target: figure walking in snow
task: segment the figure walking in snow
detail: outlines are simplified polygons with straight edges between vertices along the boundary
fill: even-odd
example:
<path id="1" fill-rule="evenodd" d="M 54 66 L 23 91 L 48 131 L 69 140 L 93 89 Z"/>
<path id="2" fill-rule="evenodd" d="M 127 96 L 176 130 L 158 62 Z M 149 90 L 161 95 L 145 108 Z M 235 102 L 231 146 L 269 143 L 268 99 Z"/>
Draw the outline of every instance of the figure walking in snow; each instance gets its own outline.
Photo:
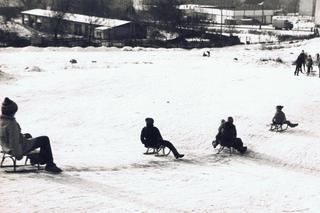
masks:
<path id="1" fill-rule="evenodd" d="M 233 124 L 233 120 L 234 121 L 232 117 L 228 117 L 228 118 L 227 122 L 225 122 L 221 130 L 221 138 L 220 142 L 221 146 L 232 147 L 234 148 L 242 154 L 246 152 L 247 148 L 246 146 L 243 146 L 243 142 L 242 142 L 241 138 L 237 138 L 237 133 L 235 125 Z"/>
<path id="2" fill-rule="evenodd" d="M 223 119 L 222 118 L 220 125 L 218 129 L 218 134 L 216 135 L 216 139 L 213 144 L 213 147 L 216 148 L 218 144 L 219 145 L 221 143 L 222 137 L 222 130 L 226 121 Z"/>
<path id="3" fill-rule="evenodd" d="M 291 123 L 291 122 L 287 120 L 284 112 L 282 111 L 283 107 L 283 106 L 278 105 L 277 107 L 276 105 L 276 112 L 272 120 L 273 124 L 278 124 L 283 125 L 281 124 L 286 124 L 290 127 L 293 128 L 299 125 L 297 124 Z"/>
<path id="4" fill-rule="evenodd" d="M 320 56 L 318 52 L 316 55 L 316 60 L 315 63 L 317 67 L 318 65 L 319 77 L 320 79 Z"/>
<path id="5" fill-rule="evenodd" d="M 303 49 L 302 51 L 299 55 L 296 61 L 295 60 L 296 68 L 294 74 L 294 75 L 299 76 L 299 72 L 303 73 L 302 72 L 302 65 L 306 64 L 305 63 L 305 54 Z"/>
<path id="6" fill-rule="evenodd" d="M 313 60 L 311 55 L 309 55 L 307 59 L 306 66 L 307 64 L 307 75 L 309 76 L 311 72 L 313 69 Z"/>
<path id="7" fill-rule="evenodd" d="M 21 160 L 23 156 L 36 149 L 40 147 L 40 151 L 39 155 L 35 156 L 34 155 L 30 156 L 30 160 L 32 164 L 46 164 L 45 169 L 47 171 L 55 173 L 59 173 L 63 171 L 55 165 L 53 159 L 52 152 L 50 142 L 48 136 L 43 136 L 34 138 L 29 134 L 22 134 L 21 129 L 14 116 L 18 109 L 18 107 L 16 103 L 8 98 L 6 98 L 2 104 L 0 120 L 0 141 L 2 150 L 13 155 L 16 159 Z"/>
<path id="8" fill-rule="evenodd" d="M 151 118 L 147 118 L 145 119 L 146 125 L 147 126 L 142 129 L 140 139 L 143 144 L 147 147 L 154 147 L 159 148 L 161 145 L 170 149 L 174 155 L 176 159 L 184 157 L 184 155 L 179 153 L 172 143 L 163 139 L 158 128 L 153 125 L 154 124 L 154 120 Z"/>

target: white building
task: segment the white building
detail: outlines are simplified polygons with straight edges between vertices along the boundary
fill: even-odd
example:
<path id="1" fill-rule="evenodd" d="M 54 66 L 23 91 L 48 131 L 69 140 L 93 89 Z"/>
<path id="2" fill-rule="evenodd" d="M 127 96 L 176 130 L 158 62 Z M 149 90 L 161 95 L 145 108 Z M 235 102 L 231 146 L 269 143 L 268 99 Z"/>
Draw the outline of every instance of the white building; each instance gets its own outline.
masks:
<path id="1" fill-rule="evenodd" d="M 316 0 L 300 0 L 299 5 L 299 14 L 301 15 L 310 16 L 314 16 Z"/>
<path id="2" fill-rule="evenodd" d="M 320 25 L 320 0 L 316 0 L 315 13 L 315 23 L 316 25 Z"/>
<path id="3" fill-rule="evenodd" d="M 186 5 L 181 5 L 179 8 L 185 12 L 185 14 L 190 15 L 199 15 L 204 16 L 209 20 L 215 23 L 226 23 L 226 20 L 239 20 L 246 19 L 250 18 L 261 22 L 267 24 L 273 23 L 272 22 L 272 18 L 274 15 L 275 11 L 273 10 L 264 10 L 262 7 L 258 9 L 254 10 L 245 10 L 225 9 L 221 9 L 214 6 L 208 5 L 184 4 Z"/>

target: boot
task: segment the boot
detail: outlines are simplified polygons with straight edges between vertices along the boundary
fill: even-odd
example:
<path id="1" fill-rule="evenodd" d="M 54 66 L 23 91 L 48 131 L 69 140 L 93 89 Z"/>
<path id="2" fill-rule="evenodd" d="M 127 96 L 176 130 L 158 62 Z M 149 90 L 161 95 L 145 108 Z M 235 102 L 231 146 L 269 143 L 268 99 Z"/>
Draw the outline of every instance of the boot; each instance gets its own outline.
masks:
<path id="1" fill-rule="evenodd" d="M 290 122 L 289 127 L 293 128 L 299 125 L 297 124 L 291 124 Z"/>
<path id="2" fill-rule="evenodd" d="M 239 151 L 242 155 L 243 154 L 247 151 L 247 147 L 245 146 L 246 147 L 241 147 L 243 148 Z"/>
<path id="3" fill-rule="evenodd" d="M 57 164 L 52 163 L 51 164 L 47 164 L 45 168 L 45 170 L 52 173 L 57 174 L 62 172 L 62 168 L 61 170 L 60 168 L 55 165 Z"/>
<path id="4" fill-rule="evenodd" d="M 177 159 L 185 157 L 184 156 L 184 154 L 179 154 L 175 155 L 176 160 Z"/>

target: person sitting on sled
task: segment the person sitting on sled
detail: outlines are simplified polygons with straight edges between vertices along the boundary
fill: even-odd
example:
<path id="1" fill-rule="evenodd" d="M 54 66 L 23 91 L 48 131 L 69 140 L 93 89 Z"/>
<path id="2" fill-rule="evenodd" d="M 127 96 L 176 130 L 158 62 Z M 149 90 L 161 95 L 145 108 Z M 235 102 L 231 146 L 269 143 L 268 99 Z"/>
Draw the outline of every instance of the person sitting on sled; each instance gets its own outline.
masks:
<path id="1" fill-rule="evenodd" d="M 283 106 L 279 105 L 277 106 L 276 107 L 276 112 L 272 120 L 272 124 L 281 125 L 286 124 L 290 127 L 293 128 L 297 126 L 298 126 L 298 124 L 292 123 L 286 119 L 285 113 L 283 111 L 282 112 Z"/>
<path id="2" fill-rule="evenodd" d="M 218 134 L 216 135 L 216 139 L 213 143 L 213 147 L 216 148 L 217 146 L 218 144 L 219 146 L 221 139 L 222 141 L 222 130 L 226 121 L 223 119 L 222 118 L 220 125 L 218 129 Z"/>
<path id="3" fill-rule="evenodd" d="M 159 148 L 161 145 L 170 149 L 174 155 L 176 159 L 184 157 L 184 155 L 179 153 L 171 142 L 164 140 L 163 139 L 158 128 L 153 125 L 154 124 L 154 120 L 151 118 L 147 118 L 145 119 L 146 125 L 147 126 L 142 129 L 140 138 L 141 142 L 146 146 L 144 147 L 152 147 Z"/>
<path id="4" fill-rule="evenodd" d="M 45 170 L 54 173 L 59 173 L 63 171 L 55 165 L 53 159 L 52 152 L 49 139 L 47 136 L 43 136 L 34 138 L 29 134 L 22 134 L 21 129 L 14 116 L 18 109 L 18 107 L 16 103 L 8 98 L 5 98 L 1 108 L 0 125 L 0 141 L 2 150 L 14 156 L 18 160 L 20 160 L 31 151 L 40 148 L 40 153 L 37 155 L 30 155 L 31 164 L 46 164 Z"/>
<path id="5" fill-rule="evenodd" d="M 224 124 L 221 131 L 221 137 L 220 144 L 221 146 L 232 147 L 234 148 L 242 154 L 243 154 L 246 152 L 247 148 L 246 146 L 243 146 L 243 142 L 242 142 L 241 138 L 237 138 L 237 133 L 235 125 L 233 124 L 233 120 L 234 121 L 232 117 L 228 117 L 228 120 Z"/>

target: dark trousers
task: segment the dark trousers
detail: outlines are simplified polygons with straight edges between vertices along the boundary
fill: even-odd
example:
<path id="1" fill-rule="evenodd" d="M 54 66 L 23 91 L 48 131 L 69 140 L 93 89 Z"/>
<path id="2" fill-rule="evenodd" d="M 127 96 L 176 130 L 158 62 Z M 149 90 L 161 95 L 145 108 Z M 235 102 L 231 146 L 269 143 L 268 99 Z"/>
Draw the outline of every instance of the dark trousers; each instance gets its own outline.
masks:
<path id="1" fill-rule="evenodd" d="M 311 75 L 310 74 L 312 70 L 312 66 L 308 66 L 307 69 L 307 75 Z"/>
<path id="2" fill-rule="evenodd" d="M 285 121 L 284 124 L 286 124 L 290 127 L 292 127 L 296 125 L 297 124 L 294 124 L 289 121 Z"/>
<path id="3" fill-rule="evenodd" d="M 178 152 L 177 150 L 171 142 L 164 140 L 160 141 L 159 140 L 159 144 L 170 149 L 173 153 L 175 157 L 176 156 L 180 154 Z"/>
<path id="4" fill-rule="evenodd" d="M 298 77 L 300 71 L 302 74 L 302 65 L 298 64 L 297 63 L 296 68 L 294 74 L 295 75 L 297 75 Z"/>
<path id="5" fill-rule="evenodd" d="M 53 158 L 52 151 L 49 138 L 46 136 L 41 136 L 39 137 L 33 138 L 30 140 L 34 140 L 34 144 L 30 151 L 32 151 L 38 148 L 40 148 L 40 156 L 39 163 L 42 164 L 53 164 Z"/>
<path id="6" fill-rule="evenodd" d="M 239 138 L 235 138 L 233 139 L 225 139 L 220 141 L 221 146 L 232 147 L 236 149 L 237 151 L 241 152 L 244 148 L 242 140 Z"/>

